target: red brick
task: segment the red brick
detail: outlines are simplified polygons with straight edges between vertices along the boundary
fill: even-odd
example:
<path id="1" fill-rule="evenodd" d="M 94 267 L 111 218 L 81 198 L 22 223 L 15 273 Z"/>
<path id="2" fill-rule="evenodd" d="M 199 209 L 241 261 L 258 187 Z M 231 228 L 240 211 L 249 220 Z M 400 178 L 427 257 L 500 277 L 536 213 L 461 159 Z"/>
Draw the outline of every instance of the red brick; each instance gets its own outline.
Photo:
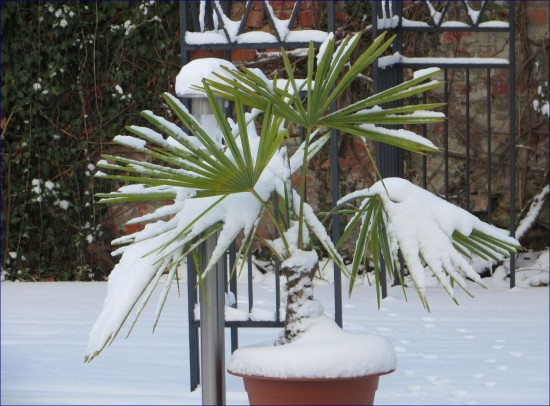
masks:
<path id="1" fill-rule="evenodd" d="M 531 23 L 535 25 L 541 25 L 546 26 L 549 24 L 549 20 L 548 9 L 526 9 L 525 11 L 526 19 L 527 19 L 529 23 Z"/>
<path id="2" fill-rule="evenodd" d="M 263 23 L 264 17 L 264 13 L 263 11 L 251 10 L 248 15 L 246 22 L 246 26 L 248 27 L 255 28 L 261 28 Z"/>
<path id="3" fill-rule="evenodd" d="M 336 11 L 334 15 L 336 21 L 345 21 L 349 19 L 349 18 L 348 14 L 342 11 Z"/>
<path id="4" fill-rule="evenodd" d="M 453 43 L 457 42 L 470 35 L 470 33 L 464 32 L 446 32 L 441 35 L 441 37 L 443 42 Z"/>
<path id="5" fill-rule="evenodd" d="M 492 96 L 508 96 L 510 92 L 510 88 L 509 83 L 505 82 L 495 81 L 491 83 L 491 92 Z"/>
<path id="6" fill-rule="evenodd" d="M 273 0 L 269 2 L 271 3 L 270 4 L 273 9 L 274 10 L 278 11 L 279 10 L 283 10 L 285 7 L 285 1 L 279 0 Z"/>
<path id="7" fill-rule="evenodd" d="M 152 211 L 152 207 L 150 205 L 144 204 L 142 204 L 138 206 L 138 216 L 142 216 L 151 212 Z"/>
<path id="8" fill-rule="evenodd" d="M 312 27 L 315 23 L 315 19 L 312 12 L 310 11 L 302 11 L 299 13 L 300 17 L 300 23 L 302 28 L 308 28 Z"/>
<path id="9" fill-rule="evenodd" d="M 284 11 L 279 12 L 277 16 L 279 19 L 284 20 L 289 19 L 291 15 L 291 13 L 290 11 L 286 11 L 282 10 Z"/>
<path id="10" fill-rule="evenodd" d="M 240 2 L 231 2 L 230 17 L 232 19 L 236 20 L 240 20 L 242 17 L 244 13 L 244 3 Z"/>
<path id="11" fill-rule="evenodd" d="M 458 85 L 459 93 L 459 94 L 463 96 L 466 95 L 466 85 L 465 83 L 461 83 Z M 470 83 L 469 89 L 469 93 L 471 93 L 473 89 L 472 83 L 471 85 Z"/>
<path id="12" fill-rule="evenodd" d="M 247 49 L 238 49 L 236 50 L 232 50 L 231 53 L 231 60 L 234 62 L 246 62 L 255 60 L 256 56 L 256 54 L 255 50 Z"/>
<path id="13" fill-rule="evenodd" d="M 259 0 L 254 0 L 253 3 L 252 9 L 255 10 L 263 10 L 263 1 Z"/>
<path id="14" fill-rule="evenodd" d="M 194 51 L 191 51 L 190 60 L 200 59 L 205 58 L 223 58 L 223 51 L 221 50 L 198 50 Z"/>
<path id="15" fill-rule="evenodd" d="M 137 232 L 143 230 L 144 226 L 143 224 L 126 224 L 125 226 L 126 234 L 132 234 Z"/>
<path id="16" fill-rule="evenodd" d="M 284 9 L 292 11 L 294 7 L 296 2 L 295 1 L 291 1 L 285 0 L 284 3 Z"/>

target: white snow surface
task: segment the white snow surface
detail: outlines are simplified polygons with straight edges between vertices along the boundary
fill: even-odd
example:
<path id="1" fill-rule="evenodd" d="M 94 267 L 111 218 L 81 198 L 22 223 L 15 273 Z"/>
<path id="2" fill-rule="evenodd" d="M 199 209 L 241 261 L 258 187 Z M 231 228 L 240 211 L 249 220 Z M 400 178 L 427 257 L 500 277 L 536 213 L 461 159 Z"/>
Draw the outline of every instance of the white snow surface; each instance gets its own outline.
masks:
<path id="1" fill-rule="evenodd" d="M 214 73 L 227 77 L 231 77 L 231 75 L 221 68 L 223 66 L 236 71 L 236 67 L 231 62 L 218 58 L 203 58 L 191 61 L 182 67 L 176 78 L 175 89 L 176 94 L 181 97 L 193 97 L 204 96 L 204 92 L 198 90 L 193 87 L 198 86 L 202 86 L 202 80 L 205 79 L 218 80 Z"/>
<path id="2" fill-rule="evenodd" d="M 360 277 L 351 299 L 346 295 L 347 281 L 343 281 L 343 320 L 345 330 L 354 334 L 379 334 L 391 340 L 397 356 L 396 372 L 381 378 L 376 397 L 376 404 L 425 405 L 460 404 L 500 405 L 549 404 L 549 303 L 548 288 L 533 288 L 523 283 L 510 291 L 507 279 L 485 278 L 489 290 L 472 285 L 473 299 L 457 291 L 460 306 L 455 305 L 435 283 L 429 286 L 427 294 L 432 310 L 429 314 L 423 309 L 411 284 L 406 288 L 408 303 L 400 287 L 389 287 L 389 296 L 382 301 L 380 311 L 376 307 L 376 293 L 365 277 Z M 1 283 L 1 404 L 22 405 L 86 405 L 156 404 L 201 405 L 201 390 L 190 391 L 186 279 L 182 274 L 180 298 L 174 283 L 155 334 L 150 334 L 155 318 L 153 307 L 146 308 L 129 338 L 117 340 L 90 364 L 82 363 L 90 327 L 94 322 L 107 290 L 107 282 Z M 255 274 L 254 312 L 274 311 L 274 274 Z M 239 342 L 240 348 L 276 340 L 279 329 L 240 329 Z M 332 270 L 327 267 L 322 280 L 316 280 L 315 295 L 322 302 L 329 318 L 333 315 Z M 240 405 L 249 403 L 241 379 L 227 374 L 227 404 Z M 546 253 L 520 265 L 518 275 L 527 274 L 537 258 L 548 275 L 548 257 Z M 246 275 L 242 275 L 237 298 L 239 308 L 248 309 Z M 226 366 L 230 356 L 230 341 L 226 334 Z"/>
<path id="3" fill-rule="evenodd" d="M 462 57 L 408 57 L 401 55 L 398 51 L 390 55 L 378 58 L 378 64 L 379 68 L 384 69 L 399 63 L 426 65 L 443 66 L 447 64 L 468 64 L 472 65 L 485 64 L 509 65 L 509 59 L 499 58 Z M 427 68 L 431 70 L 436 68 Z"/>
<path id="4" fill-rule="evenodd" d="M 371 334 L 351 334 L 343 330 L 331 319 L 326 316 L 320 316 L 310 321 L 311 327 L 293 342 L 289 344 L 275 346 L 271 343 L 263 346 L 254 346 L 238 349 L 231 358 L 228 368 L 232 372 L 278 378 L 331 378 L 354 377 L 387 372 L 394 370 L 397 362 L 394 348 L 389 340 L 379 335 Z"/>

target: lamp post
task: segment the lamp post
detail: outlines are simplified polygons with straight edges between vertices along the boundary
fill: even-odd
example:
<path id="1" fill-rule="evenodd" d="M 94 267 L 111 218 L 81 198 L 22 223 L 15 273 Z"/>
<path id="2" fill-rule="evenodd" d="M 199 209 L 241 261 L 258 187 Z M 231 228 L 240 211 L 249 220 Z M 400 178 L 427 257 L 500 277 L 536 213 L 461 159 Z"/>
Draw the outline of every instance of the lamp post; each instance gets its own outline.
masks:
<path id="1" fill-rule="evenodd" d="M 224 335 L 225 322 L 224 317 L 225 293 L 224 268 L 221 259 L 204 279 L 204 290 L 200 296 L 200 348 L 201 370 L 201 388 L 203 405 L 225 405 L 225 339 Z M 191 101 L 191 111 L 196 117 L 207 133 L 213 137 L 215 141 L 221 141 L 214 138 L 220 133 L 210 105 L 205 97 L 193 97 Z M 200 271 L 205 269 L 217 243 L 218 233 L 214 233 L 199 247 L 199 265 Z"/>
<path id="2" fill-rule="evenodd" d="M 202 405 L 225 405 L 226 401 L 225 368 L 225 322 L 224 318 L 225 300 L 225 269 L 222 258 L 203 279 L 203 290 L 200 295 L 200 347 L 201 379 Z M 194 60 L 184 66 L 176 78 L 176 94 L 180 97 L 190 99 L 191 103 L 191 111 L 208 134 L 218 143 L 222 143 L 220 131 L 208 100 L 203 92 L 197 90 L 194 86 L 201 86 L 203 78 L 213 78 L 212 72 L 223 72 L 221 66 L 235 66 L 224 60 L 215 60 L 211 57 L 203 60 Z M 213 233 L 199 248 L 199 273 L 205 269 L 217 244 L 218 233 Z M 221 99 L 217 102 L 222 103 Z"/>

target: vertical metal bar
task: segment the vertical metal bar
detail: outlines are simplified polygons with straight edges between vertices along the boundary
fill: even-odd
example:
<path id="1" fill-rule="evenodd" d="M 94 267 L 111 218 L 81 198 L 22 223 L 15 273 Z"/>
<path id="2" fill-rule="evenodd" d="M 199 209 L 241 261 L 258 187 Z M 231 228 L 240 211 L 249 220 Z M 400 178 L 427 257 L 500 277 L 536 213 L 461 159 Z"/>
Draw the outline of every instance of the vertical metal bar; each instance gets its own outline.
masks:
<path id="1" fill-rule="evenodd" d="M 449 106 L 448 75 L 448 70 L 446 67 L 444 70 L 444 99 L 445 105 L 444 110 L 446 118 L 444 122 L 444 191 L 445 199 L 448 200 L 449 198 Z"/>
<path id="2" fill-rule="evenodd" d="M 427 187 L 427 156 L 423 154 L 422 161 L 422 185 L 425 190 Z M 424 137 L 426 138 L 427 134 L 427 125 L 425 124 L 423 125 L 422 126 L 422 132 Z M 425 91 L 422 96 L 423 104 L 426 104 L 427 97 Z"/>
<path id="3" fill-rule="evenodd" d="M 281 299 L 280 301 L 281 296 L 280 279 L 280 263 L 276 259 L 275 263 L 275 267 L 274 271 L 275 275 L 275 303 L 276 307 L 275 314 L 275 321 L 280 321 L 281 318 L 280 315 Z"/>
<path id="4" fill-rule="evenodd" d="M 276 321 L 280 321 L 281 292 L 280 269 L 280 261 L 275 258 L 275 266 L 274 270 L 275 276 L 275 306 L 276 304 L 275 319 Z M 275 194 L 273 194 L 272 198 L 274 206 L 278 206 L 278 196 Z M 276 219 L 280 218 L 279 217 L 279 213 L 277 209 L 274 214 Z M 278 231 L 276 234 L 278 238 L 279 236 Z"/>
<path id="5" fill-rule="evenodd" d="M 213 2 L 207 1 L 205 3 L 205 13 L 204 20 L 205 18 L 204 24 L 205 30 L 213 30 L 217 28 L 218 27 L 214 27 L 214 20 L 213 16 L 214 12 L 214 7 Z M 229 37 L 226 31 L 227 38 L 228 37 L 229 39 Z M 193 3 L 197 3 L 199 2 L 195 2 Z"/>
<path id="6" fill-rule="evenodd" d="M 381 296 L 382 298 L 386 298 L 388 296 L 387 289 L 387 282 L 386 267 L 384 259 L 384 258 L 381 254 L 380 259 L 380 273 L 379 278 L 380 276 Z"/>
<path id="7" fill-rule="evenodd" d="M 237 275 L 230 275 L 229 287 L 230 292 L 233 294 L 235 302 L 233 305 L 234 309 L 238 307 L 238 302 L 237 279 Z M 229 248 L 229 272 L 230 274 L 234 268 L 235 270 L 236 256 L 236 249 L 234 241 Z M 233 353 L 238 347 L 238 327 L 232 326 L 230 330 L 231 338 L 231 352 Z"/>
<path id="8" fill-rule="evenodd" d="M 327 27 L 329 32 L 334 32 L 335 28 L 334 11 L 334 2 L 330 1 L 328 1 L 327 3 L 326 1 L 327 7 Z"/>
<path id="9" fill-rule="evenodd" d="M 397 28 L 399 35 L 398 33 L 397 42 L 397 51 L 401 54 L 403 51 L 403 37 L 402 33 L 403 31 L 402 27 L 403 7 L 403 2 L 399 1 L 395 1 L 397 2 L 393 2 L 394 8 L 395 6 L 394 14 L 398 16 L 398 24 Z M 398 70 L 402 73 L 403 69 Z"/>
<path id="10" fill-rule="evenodd" d="M 492 184 L 492 152 L 491 133 L 492 129 L 491 116 L 491 79 L 490 68 L 487 68 L 486 74 L 487 90 L 486 100 L 487 120 L 487 187 L 487 220 L 490 224 L 492 217 Z"/>
<path id="11" fill-rule="evenodd" d="M 188 56 L 186 48 L 185 37 L 185 33 L 188 31 L 187 26 L 187 2 L 180 2 L 179 5 L 180 30 L 180 54 L 181 66 L 185 65 L 188 61 Z"/>
<path id="12" fill-rule="evenodd" d="M 249 250 L 247 257 L 247 273 L 248 295 L 248 306 L 249 314 L 252 310 L 253 304 L 253 285 L 252 264 L 252 260 L 251 253 Z"/>
<path id="13" fill-rule="evenodd" d="M 372 15 L 371 19 L 372 23 L 372 38 L 376 38 L 378 34 L 378 29 L 377 25 L 378 15 L 379 3 L 381 2 L 376 1 L 372 1 L 374 2 L 371 2 Z M 373 66 L 373 81 L 375 85 L 375 87 L 378 80 L 378 59 L 379 58 L 375 59 L 372 66 Z"/>
<path id="14" fill-rule="evenodd" d="M 335 129 L 331 130 L 330 149 L 331 187 L 331 193 L 332 207 L 336 207 L 339 196 L 339 173 L 338 150 L 338 135 Z M 342 305 L 341 278 L 341 272 L 335 263 L 334 265 L 334 289 L 335 311 L 335 321 L 341 328 L 343 324 Z M 340 219 L 338 214 L 332 214 L 332 238 L 333 242 L 337 242 L 340 238 L 341 234 L 340 225 Z M 335 112 L 335 105 L 333 104 L 330 110 Z"/>
<path id="15" fill-rule="evenodd" d="M 510 94 L 509 107 L 510 125 L 509 129 L 510 133 L 509 140 L 510 190 L 510 206 L 509 210 L 510 224 L 510 235 L 514 236 L 516 231 L 515 213 L 516 209 L 516 186 L 515 179 L 516 175 L 515 166 L 516 155 L 515 150 L 515 126 L 516 120 L 515 113 L 515 8 L 515 2 L 509 2 L 509 27 L 510 31 L 509 36 L 509 62 L 510 66 L 509 77 Z M 515 254 L 510 257 L 510 288 L 515 287 Z"/>
<path id="16" fill-rule="evenodd" d="M 196 289 L 197 279 L 196 268 L 192 257 L 190 254 L 187 258 L 187 275 L 188 297 L 188 329 L 190 372 L 190 388 L 193 392 L 198 386 L 200 381 L 199 377 L 200 373 L 199 344 L 199 335 L 198 328 L 195 323 L 194 309 L 197 303 L 197 293 Z"/>
<path id="17" fill-rule="evenodd" d="M 203 279 L 204 291 L 200 296 L 201 332 L 200 336 L 201 350 L 201 388 L 203 405 L 225 405 L 225 362 L 224 309 L 225 277 L 223 271 L 223 261 L 219 262 Z M 217 244 L 218 232 L 206 239 L 199 249 L 199 261 L 201 271 L 205 268 Z"/>
<path id="18" fill-rule="evenodd" d="M 202 403 L 208 405 L 225 405 L 225 399 L 225 294 L 225 269 L 223 257 L 204 278 L 201 286 L 204 290 L 200 296 L 200 332 L 201 380 Z M 191 111 L 195 115 L 202 126 L 211 134 L 216 134 L 218 126 L 213 114 L 211 106 L 206 98 L 192 98 L 191 103 L 192 107 Z M 207 265 L 216 247 L 218 238 L 218 231 L 199 246 L 199 272 L 203 272 Z"/>
<path id="19" fill-rule="evenodd" d="M 335 207 L 339 197 L 339 174 L 338 151 L 338 140 L 337 131 L 331 130 L 330 151 L 331 185 L 331 194 L 332 206 Z M 335 321 L 341 328 L 343 325 L 341 279 L 341 272 L 335 264 L 334 266 L 334 291 Z M 334 5 L 331 1 L 327 3 L 327 26 L 329 32 L 334 32 L 335 28 L 334 13 Z M 339 215 L 335 214 L 332 217 L 332 237 L 333 241 L 338 241 L 341 235 Z M 335 111 L 337 105 L 333 104 L 330 111 Z"/>
<path id="20" fill-rule="evenodd" d="M 466 128 L 466 146 L 465 179 L 465 210 L 470 211 L 470 72 L 469 68 L 466 68 L 466 96 L 465 100 L 466 104 L 466 116 L 465 120 Z"/>

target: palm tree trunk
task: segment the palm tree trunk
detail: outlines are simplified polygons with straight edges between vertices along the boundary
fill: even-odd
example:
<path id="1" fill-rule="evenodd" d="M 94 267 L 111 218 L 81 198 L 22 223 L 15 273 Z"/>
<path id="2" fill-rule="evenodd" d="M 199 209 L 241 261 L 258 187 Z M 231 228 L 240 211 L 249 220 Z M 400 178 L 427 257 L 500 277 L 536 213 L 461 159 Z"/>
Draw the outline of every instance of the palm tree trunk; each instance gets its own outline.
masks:
<path id="1" fill-rule="evenodd" d="M 291 342 L 303 332 L 307 329 L 309 319 L 323 315 L 323 310 L 322 305 L 317 300 L 313 299 L 313 287 L 312 280 L 318 268 L 318 258 L 315 251 L 304 251 L 298 250 L 289 258 L 282 263 L 281 268 L 283 274 L 286 278 L 286 287 L 287 297 L 286 306 L 285 329 L 277 344 L 286 344 Z"/>

